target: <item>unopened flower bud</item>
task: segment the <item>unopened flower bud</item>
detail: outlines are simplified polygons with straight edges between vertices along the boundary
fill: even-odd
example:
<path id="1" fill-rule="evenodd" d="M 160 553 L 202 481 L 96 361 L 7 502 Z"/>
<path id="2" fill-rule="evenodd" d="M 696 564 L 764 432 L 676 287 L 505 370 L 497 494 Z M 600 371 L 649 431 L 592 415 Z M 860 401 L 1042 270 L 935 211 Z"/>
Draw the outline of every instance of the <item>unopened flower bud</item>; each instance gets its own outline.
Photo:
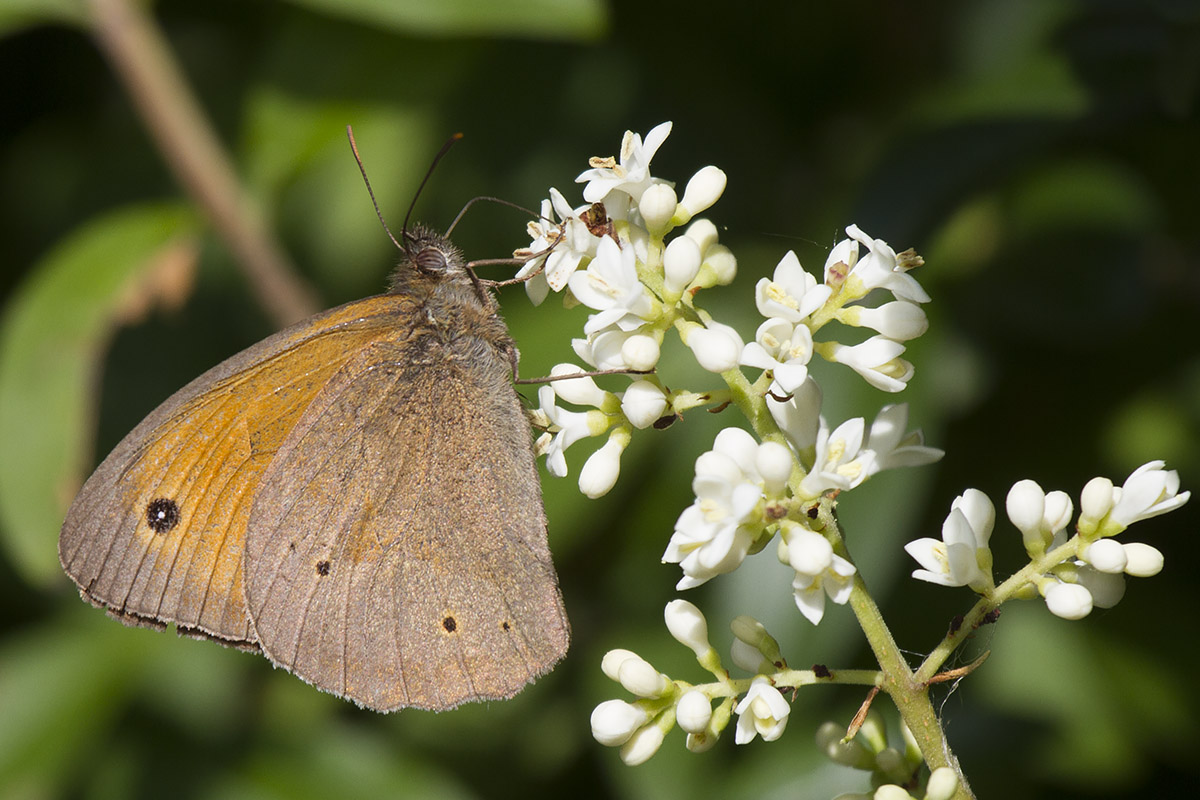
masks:
<path id="1" fill-rule="evenodd" d="M 682 294 L 698 273 L 701 262 L 701 251 L 696 242 L 687 236 L 677 236 L 666 246 L 663 257 L 664 271 L 664 285 L 667 292 L 677 295 Z"/>
<path id="2" fill-rule="evenodd" d="M 1128 559 L 1125 551 L 1120 543 L 1110 538 L 1103 538 L 1089 545 L 1081 553 L 1081 558 L 1097 570 L 1104 573 L 1118 574 L 1124 572 Z"/>
<path id="3" fill-rule="evenodd" d="M 681 729 L 690 734 L 703 734 L 707 728 L 712 717 L 711 700 L 701 692 L 693 689 L 687 692 L 681 697 L 676 706 L 676 720 Z"/>
<path id="4" fill-rule="evenodd" d="M 676 213 L 676 224 L 685 224 L 695 215 L 707 209 L 715 203 L 726 187 L 727 177 L 721 169 L 710 165 L 699 170 L 689 181 L 685 189 L 684 196 Z"/>
<path id="5" fill-rule="evenodd" d="M 790 477 L 793 465 L 793 459 L 791 451 L 785 446 L 776 442 L 763 442 L 756 450 L 756 467 L 763 478 L 765 484 L 764 488 L 768 494 L 776 494 L 782 492 Z"/>
<path id="6" fill-rule="evenodd" d="M 594 709 L 591 715 L 591 724 L 592 734 L 596 741 L 605 746 L 619 746 L 628 741 L 635 731 L 645 724 L 648 718 L 647 712 L 638 705 L 615 699 L 603 702 Z"/>
<path id="7" fill-rule="evenodd" d="M 603 496 L 611 490 L 620 474 L 620 457 L 630 440 L 628 429 L 617 428 L 610 435 L 606 443 L 590 455 L 581 470 L 579 480 L 580 491 L 586 496 L 593 499 Z"/>
<path id="8" fill-rule="evenodd" d="M 1128 560 L 1124 570 L 1127 574 L 1137 577 L 1150 577 L 1157 574 L 1162 570 L 1164 563 L 1164 558 L 1162 553 L 1152 546 L 1142 543 L 1135 542 L 1122 545 Z"/>
<path id="9" fill-rule="evenodd" d="M 557 380 L 550 383 L 556 395 L 570 403 L 577 405 L 592 406 L 598 408 L 604 404 L 609 394 L 600 388 L 590 376 Z M 553 367 L 551 371 L 551 378 L 583 372 L 581 368 L 573 364 L 561 363 Z"/>
<path id="10" fill-rule="evenodd" d="M 687 334 L 687 345 L 692 351 L 701 367 L 710 372 L 719 373 L 737 368 L 744 345 L 736 330 L 729 326 L 715 322 L 709 322 L 705 328 L 695 324 Z"/>
<path id="11" fill-rule="evenodd" d="M 637 696 L 650 698 L 659 697 L 666 692 L 671 685 L 670 680 L 642 658 L 636 657 L 627 659 L 622 662 L 618 671 L 618 680 L 626 690 Z"/>
<path id="12" fill-rule="evenodd" d="M 693 650 L 698 659 L 705 656 L 712 648 L 708 638 L 707 622 L 702 612 L 693 604 L 683 599 L 676 599 L 665 605 L 664 618 L 669 631 L 676 640 Z"/>
<path id="13" fill-rule="evenodd" d="M 657 364 L 660 356 L 660 345 L 653 337 L 642 334 L 636 334 L 627 338 L 621 347 L 621 358 L 630 369 L 644 371 L 652 370 Z"/>
<path id="14" fill-rule="evenodd" d="M 1044 594 L 1047 607 L 1052 613 L 1064 619 L 1077 620 L 1086 617 L 1091 611 L 1093 607 L 1093 600 L 1091 595 L 1085 587 L 1077 584 L 1055 582 L 1046 589 Z"/>
<path id="15" fill-rule="evenodd" d="M 636 429 L 644 429 L 652 425 L 663 416 L 667 408 L 668 399 L 660 387 L 648 380 L 639 380 L 631 384 L 625 391 L 621 399 L 621 411 Z"/>
<path id="16" fill-rule="evenodd" d="M 639 202 L 638 207 L 648 231 L 652 234 L 661 236 L 670 227 L 670 223 L 678 205 L 676 195 L 673 188 L 666 184 L 655 184 L 645 190 Z"/>
<path id="17" fill-rule="evenodd" d="M 619 754 L 622 761 L 629 766 L 636 766 L 646 761 L 655 754 L 662 744 L 664 737 L 664 732 L 658 725 L 652 724 L 639 729 L 621 748 Z"/>

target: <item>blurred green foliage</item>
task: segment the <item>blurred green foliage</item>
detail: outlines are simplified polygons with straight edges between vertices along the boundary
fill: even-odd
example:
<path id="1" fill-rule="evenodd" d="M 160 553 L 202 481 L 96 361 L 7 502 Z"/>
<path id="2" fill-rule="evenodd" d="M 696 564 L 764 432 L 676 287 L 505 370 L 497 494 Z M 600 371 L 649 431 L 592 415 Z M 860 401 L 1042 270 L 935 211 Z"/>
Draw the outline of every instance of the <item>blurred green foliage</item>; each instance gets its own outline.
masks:
<path id="1" fill-rule="evenodd" d="M 829 412 L 841 420 L 900 398 L 946 460 L 912 474 L 883 474 L 842 502 L 851 550 L 903 646 L 918 654 L 935 643 L 969 596 L 908 581 L 902 542 L 937 531 L 953 497 L 973 485 L 1001 504 L 1008 485 L 1025 476 L 1074 494 L 1097 473 L 1120 480 L 1141 462 L 1164 456 L 1190 486 L 1200 474 L 1200 265 L 1198 261 L 1200 8 L 1185 0 L 642 4 L 628 0 L 223 2 L 161 2 L 153 11 L 250 190 L 299 268 L 329 306 L 380 290 L 392 257 L 343 139 L 351 122 L 386 217 L 398 224 L 435 149 L 455 130 L 466 133 L 422 196 L 416 215 L 444 227 L 470 197 L 488 193 L 534 207 L 552 184 L 578 202 L 573 180 L 590 156 L 616 153 L 623 131 L 675 121 L 653 173 L 682 180 L 708 162 L 727 170 L 730 188 L 709 215 L 740 259 L 739 282 L 703 298 L 748 337 L 755 326 L 751 288 L 790 247 L 815 269 L 846 223 L 923 254 L 933 330 L 909 349 L 918 374 L 902 398 L 881 397 L 841 370 L 821 370 Z M 0 236 L 4 249 L 0 369 L 0 792 L 0 797 L 655 797 L 825 797 L 862 787 L 861 777 L 824 764 L 811 742 L 820 720 L 848 720 L 862 698 L 851 689 L 802 692 L 782 740 L 688 754 L 677 731 L 650 763 L 631 770 L 589 738 L 589 709 L 620 692 L 597 668 L 608 647 L 630 647 L 676 676 L 702 678 L 686 650 L 667 638 L 660 617 L 678 574 L 658 561 L 675 517 L 688 501 L 691 463 L 732 415 L 694 414 L 665 432 L 638 435 L 613 495 L 586 502 L 569 479 L 544 478 L 552 541 L 575 637 L 568 660 L 513 701 L 437 714 L 374 715 L 315 691 L 255 656 L 116 624 L 80 602 L 53 562 L 58 520 L 88 468 L 176 387 L 272 330 L 227 252 L 179 190 L 91 37 L 83 2 L 0 2 Z M 942 692 L 950 739 L 981 797 L 1158 797 L 1195 784 L 1197 727 L 1196 512 L 1190 507 L 1132 531 L 1167 554 L 1162 576 L 1133 582 L 1119 607 L 1070 624 L 1034 604 L 1009 610 L 973 644 L 994 654 L 978 673 Z M 723 651 L 730 617 L 747 612 L 765 620 L 793 665 L 871 666 L 848 611 L 837 607 L 816 630 L 795 613 L 785 571 L 767 553 L 694 593 Z M 502 297 L 527 376 L 567 359 L 584 311 L 531 307 L 517 288 Z M 455 237 L 470 258 L 501 257 L 525 243 L 520 215 L 487 205 L 470 212 Z M 188 248 L 196 280 L 180 308 L 150 311 L 158 294 L 142 285 L 172 244 Z M 1020 539 L 998 525 L 997 574 L 1017 565 Z M 675 385 L 702 384 L 703 374 L 665 375 Z M 585 445 L 568 454 L 577 472 Z"/>

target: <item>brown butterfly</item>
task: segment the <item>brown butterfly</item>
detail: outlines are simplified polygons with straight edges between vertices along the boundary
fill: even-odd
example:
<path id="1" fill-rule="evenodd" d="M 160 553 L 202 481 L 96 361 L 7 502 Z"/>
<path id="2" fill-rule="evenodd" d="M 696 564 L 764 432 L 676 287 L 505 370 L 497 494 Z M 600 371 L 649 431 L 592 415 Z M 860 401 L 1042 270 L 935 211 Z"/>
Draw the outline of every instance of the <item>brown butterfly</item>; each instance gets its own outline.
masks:
<path id="1" fill-rule="evenodd" d="M 518 354 L 493 299 L 446 237 L 417 226 L 401 235 L 403 255 L 386 293 L 340 306 L 285 329 L 214 367 L 171 396 L 120 442 L 86 482 L 69 510 L 58 544 L 61 563 L 85 599 L 127 624 L 162 628 L 173 622 L 180 632 L 256 651 L 319 688 L 380 712 L 403 708 L 448 709 L 466 701 L 509 698 L 563 657 L 570 633 L 550 555 L 529 427 L 512 384 Z"/>

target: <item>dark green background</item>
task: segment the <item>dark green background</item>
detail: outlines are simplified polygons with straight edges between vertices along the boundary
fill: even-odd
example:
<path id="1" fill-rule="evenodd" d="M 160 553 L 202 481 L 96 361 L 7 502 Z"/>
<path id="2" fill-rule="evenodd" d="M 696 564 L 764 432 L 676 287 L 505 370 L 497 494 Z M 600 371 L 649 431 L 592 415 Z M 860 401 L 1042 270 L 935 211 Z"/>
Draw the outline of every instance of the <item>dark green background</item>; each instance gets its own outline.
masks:
<path id="1" fill-rule="evenodd" d="M 406 19 L 386 23 L 366 0 L 307 2 L 160 2 L 153 11 L 248 185 L 302 273 L 331 305 L 381 290 L 391 259 L 342 134 L 351 122 L 386 215 L 397 226 L 431 155 L 451 132 L 466 133 L 422 196 L 417 216 L 443 227 L 469 198 L 485 193 L 535 206 L 552 184 L 579 203 L 574 179 L 590 156 L 615 154 L 623 131 L 675 121 L 652 172 L 681 182 L 709 162 L 728 172 L 728 192 L 709 214 L 741 261 L 738 283 L 702 296 L 716 315 L 753 335 L 753 285 L 791 248 L 815 271 L 847 223 L 923 255 L 932 331 L 908 350 L 918 372 L 901 398 L 882 396 L 844 370 L 818 367 L 832 423 L 901 399 L 946 458 L 937 466 L 879 477 L 841 501 L 852 552 L 914 664 L 972 597 L 911 581 L 903 541 L 936 533 L 953 497 L 973 485 L 1000 504 L 1009 485 L 1025 476 L 1075 495 L 1097 473 L 1120 480 L 1143 461 L 1162 457 L 1194 486 L 1200 405 L 1198 215 L 1200 195 L 1200 10 L 1194 2 L 633 3 L 397 2 Z M 151 312 L 82 350 L 60 354 L 45 342 L 107 306 L 86 268 L 43 294 L 23 339 L 13 342 L 13 321 L 71 235 L 114 236 L 97 274 L 136 249 L 115 214 L 187 203 L 69 0 L 43 4 L 0 1 L 0 235 L 5 308 L 3 442 L 0 586 L 0 797 L 631 797 L 824 798 L 864 787 L 862 776 L 825 765 L 811 742 L 821 720 L 848 721 L 862 693 L 833 687 L 801 693 L 781 741 L 688 754 L 676 730 L 653 760 L 633 770 L 589 738 L 588 716 L 594 704 L 623 692 L 598 672 L 604 650 L 630 646 L 676 678 L 704 680 L 688 652 L 667 637 L 660 618 L 679 571 L 658 563 L 676 515 L 688 503 L 692 461 L 735 416 L 694 413 L 668 431 L 639 433 L 614 493 L 596 502 L 580 498 L 574 482 L 588 444 L 569 451 L 570 479 L 544 479 L 552 542 L 575 638 L 565 663 L 515 700 L 440 714 L 373 715 L 313 690 L 254 656 L 118 625 L 81 603 L 51 555 L 70 488 L 42 487 L 53 503 L 39 517 L 12 487 L 59 456 L 88 452 L 74 480 L 175 387 L 272 330 L 221 243 L 201 225 L 197 285 L 179 310 Z M 969 658 L 990 647 L 993 657 L 968 680 L 937 692 L 951 741 L 981 797 L 1156 797 L 1196 782 L 1196 513 L 1189 507 L 1129 532 L 1165 552 L 1166 570 L 1153 580 L 1131 580 L 1123 603 L 1075 624 L 1051 617 L 1040 602 L 1012 606 L 971 644 Z M 737 573 L 687 595 L 708 611 L 714 640 L 727 653 L 729 618 L 746 612 L 767 620 L 793 666 L 871 667 L 849 612 L 835 608 L 815 631 L 793 608 L 787 576 L 768 550 Z M 585 310 L 533 309 L 516 288 L 502 298 L 528 377 L 568 358 Z M 471 212 L 455 236 L 470 258 L 502 257 L 525 242 L 520 214 L 488 205 Z M 50 390 L 67 370 L 95 367 L 95 351 L 106 355 L 82 409 Z M 1020 566 L 1019 536 L 1002 519 L 993 538 L 999 577 Z M 701 389 L 714 384 L 701 373 L 667 365 L 667 382 Z M 12 364 L 41 348 L 45 374 L 15 379 Z"/>

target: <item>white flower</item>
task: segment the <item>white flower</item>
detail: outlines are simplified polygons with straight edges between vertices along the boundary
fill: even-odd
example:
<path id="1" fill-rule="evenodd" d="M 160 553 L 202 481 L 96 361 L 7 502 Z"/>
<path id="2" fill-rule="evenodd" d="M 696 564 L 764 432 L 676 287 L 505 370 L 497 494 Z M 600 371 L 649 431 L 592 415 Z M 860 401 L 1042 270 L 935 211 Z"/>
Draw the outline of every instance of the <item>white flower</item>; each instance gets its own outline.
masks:
<path id="1" fill-rule="evenodd" d="M 685 693 L 679 700 L 676 706 L 676 720 L 682 730 L 690 734 L 703 734 L 707 728 L 712 717 L 711 700 L 700 691 L 693 689 Z"/>
<path id="2" fill-rule="evenodd" d="M 561 291 L 567 284 L 569 278 L 585 259 L 595 256 L 600 237 L 594 235 L 581 214 L 592 207 L 586 205 L 573 210 L 558 189 L 550 188 L 550 198 L 542 201 L 539 219 L 529 223 L 527 228 L 532 241 L 529 249 L 538 255 L 523 265 L 515 277 L 522 278 L 544 266 L 541 273 L 526 282 L 526 290 L 536 305 L 544 299 L 548 290 Z M 562 224 L 552 222 L 556 215 Z"/>
<path id="3" fill-rule="evenodd" d="M 791 474 L 794 463 L 792 453 L 786 446 L 773 442 L 764 442 L 757 448 L 755 466 L 763 480 L 764 490 L 768 495 L 778 495 L 782 493 Z"/>
<path id="4" fill-rule="evenodd" d="M 764 278 L 757 282 L 755 294 L 758 311 L 766 318 L 781 318 L 793 323 L 800 323 L 824 304 L 833 292 L 829 286 L 818 285 L 815 277 L 803 269 L 794 251 L 788 251 L 778 264 L 771 280 Z"/>
<path id="5" fill-rule="evenodd" d="M 1055 537 L 1070 521 L 1073 511 L 1073 505 L 1069 496 L 1059 490 L 1046 494 L 1036 482 L 1026 479 L 1015 483 L 1006 497 L 1006 510 L 1010 520 L 1022 533 L 1027 553 L 1035 557 L 1042 555 L 1051 544 Z"/>
<path id="6" fill-rule="evenodd" d="M 1068 620 L 1077 620 L 1086 617 L 1091 611 L 1093 607 L 1093 598 L 1087 589 L 1081 585 L 1051 581 L 1044 591 L 1044 596 L 1048 609 L 1055 615 Z"/>
<path id="7" fill-rule="evenodd" d="M 606 494 L 612 489 L 620 474 L 620 457 L 631 440 L 627 427 L 618 427 L 610 435 L 606 443 L 592 453 L 581 468 L 579 480 L 580 491 L 588 498 L 595 499 Z"/>
<path id="8" fill-rule="evenodd" d="M 768 394 L 765 399 L 769 411 L 777 424 L 797 451 L 801 452 L 815 445 L 821 426 L 820 411 L 822 403 L 822 393 L 818 384 L 810 379 L 793 392 L 787 400 L 781 401 Z"/>
<path id="9" fill-rule="evenodd" d="M 823 536 L 796 525 L 785 528 L 787 562 L 797 571 L 793 581 L 794 598 L 799 610 L 813 624 L 819 624 L 824 614 L 826 597 L 840 605 L 848 601 L 853 585 L 853 579 L 856 569 L 850 562 L 834 553 L 828 541 Z"/>
<path id="10" fill-rule="evenodd" d="M 583 438 L 598 435 L 606 429 L 608 424 L 607 415 L 599 411 L 576 412 L 556 407 L 556 390 L 548 385 L 539 389 L 539 410 L 544 413 L 551 423 L 559 429 L 542 451 L 547 457 L 547 469 L 557 477 L 563 477 L 568 474 L 564 451 L 573 443 Z"/>
<path id="11" fill-rule="evenodd" d="M 763 496 L 762 481 L 755 464 L 758 445 L 750 434 L 738 428 L 729 428 L 718 434 L 712 450 L 697 458 L 693 486 L 697 500 L 681 514 L 675 526 L 675 531 L 662 558 L 664 563 L 679 563 L 685 574 L 675 587 L 681 590 L 701 585 L 717 575 L 732 571 L 743 561 L 762 526 L 761 507 Z"/>
<path id="12" fill-rule="evenodd" d="M 1124 571 L 1128 574 L 1135 577 L 1150 577 L 1159 573 L 1164 565 L 1164 557 L 1160 551 L 1150 545 L 1135 542 L 1123 545 L 1127 561 Z"/>
<path id="13" fill-rule="evenodd" d="M 869 384 L 882 391 L 897 392 L 902 391 L 914 373 L 914 365 L 898 357 L 907 350 L 904 345 L 886 337 L 877 335 L 851 347 L 837 342 L 823 342 L 820 350 L 828 360 L 848 366 L 863 377 Z"/>
<path id="14" fill-rule="evenodd" d="M 657 364 L 660 354 L 660 343 L 651 335 L 637 331 L 626 332 L 615 328 L 610 328 L 589 335 L 587 339 L 572 339 L 572 346 L 577 355 L 584 361 L 598 370 L 620 369 L 643 370 L 651 370 Z"/>
<path id="15" fill-rule="evenodd" d="M 1129 476 L 1115 497 L 1115 502 L 1110 514 L 1110 519 L 1124 528 L 1135 522 L 1163 514 L 1182 506 L 1190 498 L 1190 492 L 1178 493 L 1179 479 L 1177 472 L 1164 470 L 1165 461 L 1157 460 L 1142 465 Z"/>
<path id="16" fill-rule="evenodd" d="M 959 784 L 958 776 L 951 767 L 940 767 L 932 771 L 928 780 L 926 788 L 925 800 L 950 800 L 958 790 Z"/>
<path id="17" fill-rule="evenodd" d="M 793 323 L 783 318 L 772 318 L 761 324 L 756 332 L 756 341 L 746 344 L 741 353 L 740 364 L 772 371 L 774 379 L 773 386 L 777 386 L 780 394 L 787 395 L 797 390 L 808 378 L 807 365 L 813 353 L 813 343 L 811 331 L 806 325 Z"/>
<path id="18" fill-rule="evenodd" d="M 1077 569 L 1076 576 L 1079 585 L 1086 589 L 1091 597 L 1093 606 L 1100 608 L 1110 608 L 1116 605 L 1122 598 L 1125 592 L 1125 579 L 1123 574 L 1116 574 L 1100 571 L 1089 565 L 1081 562 L 1076 562 Z"/>
<path id="19" fill-rule="evenodd" d="M 702 168 L 689 179 L 677 214 L 677 224 L 685 224 L 693 217 L 711 207 L 724 192 L 728 178 L 720 168 L 711 165 Z"/>
<path id="20" fill-rule="evenodd" d="M 570 363 L 559 363 L 551 369 L 550 377 L 555 379 L 548 384 L 557 396 L 571 404 L 601 408 L 607 405 L 611 405 L 610 400 L 615 401 L 615 396 L 601 389 L 590 375 L 576 378 L 566 378 L 562 376 L 585 372 L 582 368 Z"/>
<path id="21" fill-rule="evenodd" d="M 731 646 L 731 659 L 736 666 L 748 672 L 757 674 L 772 667 L 760 651 L 751 645 L 740 639 L 735 638 Z"/>
<path id="22" fill-rule="evenodd" d="M 721 373 L 737 367 L 743 348 L 742 341 L 735 328 L 710 320 L 704 328 L 697 325 L 690 328 L 686 342 L 701 367 L 710 372 Z"/>
<path id="23" fill-rule="evenodd" d="M 622 761 L 628 766 L 636 766 L 646 761 L 655 754 L 662 744 L 665 734 L 660 726 L 652 724 L 639 729 L 621 748 L 619 754 Z"/>
<path id="24" fill-rule="evenodd" d="M 773 741 L 779 738 L 785 729 L 790 707 L 782 694 L 762 676 L 754 679 L 747 694 L 737 705 L 734 710 L 739 716 L 736 729 L 735 740 L 736 744 L 746 744 L 759 735 L 766 741 Z"/>
<path id="25" fill-rule="evenodd" d="M 846 233 L 854 242 L 844 241 L 834 248 L 826 264 L 826 281 L 839 262 L 847 265 L 850 278 L 861 282 L 861 295 L 875 288 L 882 288 L 892 293 L 896 298 L 918 303 L 928 302 L 930 298 L 917 281 L 898 265 L 895 251 L 882 240 L 871 238 L 855 225 L 846 227 Z M 865 246 L 868 252 L 860 259 L 858 255 L 858 244 Z"/>
<path id="26" fill-rule="evenodd" d="M 1124 572 L 1128 559 L 1125 549 L 1120 543 L 1110 538 L 1105 538 L 1092 543 L 1082 550 L 1080 554 L 1080 559 L 1102 573 L 1120 574 Z"/>
<path id="27" fill-rule="evenodd" d="M 693 604 L 683 599 L 676 599 L 667 604 L 664 611 L 664 619 L 670 633 L 678 641 L 693 650 L 698 658 L 704 657 L 712 648 L 708 638 L 707 622 L 702 612 Z"/>
<path id="28" fill-rule="evenodd" d="M 908 404 L 885 405 L 877 415 L 866 438 L 860 459 L 868 476 L 886 469 L 920 466 L 938 461 L 943 457 L 944 451 L 924 445 L 923 433 L 919 430 L 906 432 L 908 417 Z"/>
<path id="29" fill-rule="evenodd" d="M 819 428 L 815 445 L 816 451 L 813 467 L 801 482 L 799 495 L 804 498 L 816 498 L 829 489 L 846 490 L 858 485 L 866 476 L 862 463 L 858 460 L 864 435 L 865 421 L 861 418 L 848 419 L 830 433 L 822 417 L 819 421 Z"/>
<path id="30" fill-rule="evenodd" d="M 991 575 L 991 554 L 988 544 L 994 523 L 994 507 L 986 494 L 974 489 L 969 489 L 952 503 L 952 510 L 944 522 L 941 541 L 930 538 L 922 538 L 906 544 L 905 549 L 923 568 L 914 571 L 911 577 L 946 586 L 969 586 L 977 592 L 990 591 L 993 586 Z"/>
<path id="31" fill-rule="evenodd" d="M 590 335 L 613 325 L 625 332 L 634 330 L 642 325 L 656 313 L 655 302 L 649 292 L 638 278 L 633 250 L 628 247 L 622 248 L 612 238 L 604 237 L 598 246 L 596 256 L 583 272 L 576 272 L 570 276 L 568 283 L 572 293 L 581 303 L 600 312 L 590 317 L 583 330 Z"/>
<path id="32" fill-rule="evenodd" d="M 640 200 L 643 192 L 654 182 L 649 173 L 649 165 L 655 153 L 671 132 L 672 123 L 668 121 L 653 128 L 644 139 L 638 134 L 627 130 L 623 139 L 618 164 L 612 159 L 592 159 L 593 168 L 585 171 L 576 178 L 577 183 L 587 182 L 582 196 L 589 202 L 603 201 L 609 193 L 618 190 L 628 195 L 635 201 Z"/>
<path id="33" fill-rule="evenodd" d="M 624 658 L 617 671 L 617 680 L 627 691 L 640 697 L 653 698 L 659 697 L 667 691 L 671 685 L 669 678 L 655 669 L 650 663 L 637 656 Z"/>
<path id="34" fill-rule="evenodd" d="M 731 647 L 731 656 L 734 664 L 748 672 L 755 674 L 774 669 L 773 658 L 782 658 L 777 643 L 766 630 L 762 623 L 747 615 L 740 615 L 732 620 L 730 627 L 735 638 Z"/>
<path id="35" fill-rule="evenodd" d="M 924 311 L 917 305 L 908 301 L 896 300 L 877 307 L 849 306 L 842 309 L 837 313 L 837 319 L 848 325 L 874 329 L 887 338 L 899 341 L 906 341 L 917 338 L 928 330 L 928 320 Z"/>
<path id="36" fill-rule="evenodd" d="M 639 380 L 632 383 L 621 396 L 621 411 L 635 428 L 644 429 L 652 425 L 664 415 L 667 409 L 668 399 L 662 388 L 649 380 Z"/>
<path id="37" fill-rule="evenodd" d="M 1097 477 L 1087 482 L 1081 494 L 1079 527 L 1083 530 L 1094 531 L 1095 527 L 1111 510 L 1115 501 L 1117 493 L 1111 480 L 1104 477 Z"/>
<path id="38" fill-rule="evenodd" d="M 598 743 L 607 746 L 619 746 L 625 744 L 634 733 L 647 722 L 648 716 L 645 710 L 638 705 L 615 699 L 602 702 L 593 711 L 590 718 L 592 734 Z"/>
<path id="39" fill-rule="evenodd" d="M 699 271 L 702 259 L 699 245 L 691 238 L 685 235 L 675 237 L 666 245 L 663 256 L 664 278 L 664 287 L 669 292 L 679 296 L 695 278 Z"/>
<path id="40" fill-rule="evenodd" d="M 702 255 L 718 244 L 719 233 L 714 223 L 706 219 L 698 219 L 691 223 L 685 231 L 683 235 L 695 242 Z"/>
<path id="41" fill-rule="evenodd" d="M 606 652 L 602 659 L 601 666 L 601 670 L 606 676 L 615 681 L 619 680 L 619 671 L 622 664 L 629 659 L 640 659 L 641 657 L 629 650 L 620 648 L 616 648 Z"/>
<path id="42" fill-rule="evenodd" d="M 675 191 L 670 185 L 663 183 L 649 186 L 643 193 L 638 204 L 638 208 L 647 231 L 653 234 L 661 235 L 667 230 L 678 205 Z"/>

